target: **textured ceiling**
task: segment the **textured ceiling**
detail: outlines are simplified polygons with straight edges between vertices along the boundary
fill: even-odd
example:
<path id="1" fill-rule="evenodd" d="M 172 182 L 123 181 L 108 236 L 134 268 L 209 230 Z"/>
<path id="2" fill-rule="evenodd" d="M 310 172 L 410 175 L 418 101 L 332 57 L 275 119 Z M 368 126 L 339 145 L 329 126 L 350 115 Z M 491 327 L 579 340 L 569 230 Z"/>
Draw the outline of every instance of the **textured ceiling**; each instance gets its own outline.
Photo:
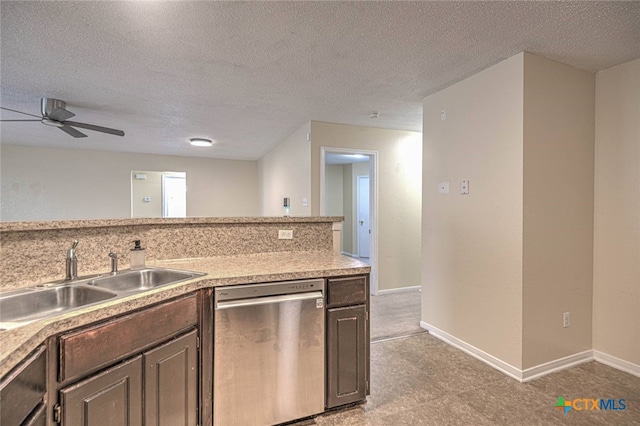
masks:
<path id="1" fill-rule="evenodd" d="M 78 115 L 73 120 L 122 129 L 127 133 L 123 138 L 87 131 L 89 138 L 75 139 L 54 128 L 35 123 L 1 123 L 1 143 L 242 159 L 257 159 L 309 120 L 421 131 L 422 98 L 524 50 L 594 72 L 640 57 L 640 2 L 190 2 L 116 2 L 2 1 L 0 50 L 1 106 L 39 115 L 39 98 L 45 96 L 67 101 L 67 108 Z M 208 137 L 218 142 L 211 148 L 193 148 L 186 143 L 187 137 Z M 18 114 L 2 111 L 2 119 L 21 118 Z M 380 118 L 372 121 L 368 116 L 370 111 L 379 111 Z"/>

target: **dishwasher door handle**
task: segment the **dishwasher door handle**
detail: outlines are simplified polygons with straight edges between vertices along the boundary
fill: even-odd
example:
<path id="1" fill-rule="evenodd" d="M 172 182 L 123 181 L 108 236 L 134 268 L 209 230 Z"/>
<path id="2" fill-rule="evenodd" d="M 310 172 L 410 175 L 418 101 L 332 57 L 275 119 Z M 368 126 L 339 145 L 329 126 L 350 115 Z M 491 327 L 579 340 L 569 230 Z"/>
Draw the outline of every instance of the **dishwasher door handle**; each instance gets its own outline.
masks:
<path id="1" fill-rule="evenodd" d="M 289 294 L 273 296 L 267 296 L 263 297 L 233 300 L 218 301 L 214 310 L 221 310 L 242 307 L 255 306 L 292 301 L 297 301 L 313 299 L 323 299 L 323 294 L 319 291 L 314 292 L 310 292 L 293 294 Z M 323 303 L 315 305 L 318 308 L 324 308 Z"/>

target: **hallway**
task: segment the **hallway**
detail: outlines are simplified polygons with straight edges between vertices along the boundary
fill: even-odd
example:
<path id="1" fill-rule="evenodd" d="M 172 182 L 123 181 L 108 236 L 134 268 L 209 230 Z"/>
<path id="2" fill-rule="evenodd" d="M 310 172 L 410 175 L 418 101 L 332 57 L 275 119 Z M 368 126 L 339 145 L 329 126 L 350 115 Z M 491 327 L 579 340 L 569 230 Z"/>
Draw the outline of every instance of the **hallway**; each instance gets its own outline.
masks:
<path id="1" fill-rule="evenodd" d="M 427 331 L 420 327 L 421 297 L 421 292 L 418 288 L 413 290 L 385 294 L 377 296 L 371 295 L 371 340 L 372 342 L 395 337 L 406 336 Z"/>

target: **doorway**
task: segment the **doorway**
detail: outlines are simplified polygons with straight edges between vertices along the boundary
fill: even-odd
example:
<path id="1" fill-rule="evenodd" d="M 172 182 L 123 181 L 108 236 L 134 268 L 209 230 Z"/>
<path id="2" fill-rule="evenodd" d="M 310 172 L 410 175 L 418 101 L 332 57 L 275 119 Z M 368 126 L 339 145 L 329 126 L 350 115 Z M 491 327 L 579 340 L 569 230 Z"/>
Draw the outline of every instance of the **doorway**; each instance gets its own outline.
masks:
<path id="1" fill-rule="evenodd" d="M 353 257 L 370 264 L 371 268 L 370 281 L 370 290 L 373 295 L 378 293 L 377 268 L 377 151 L 373 151 L 330 147 L 321 147 L 320 188 L 320 211 L 322 215 L 337 216 L 344 216 L 344 220 L 341 235 L 341 250 L 342 254 Z"/>
<path id="2" fill-rule="evenodd" d="M 186 217 L 186 176 L 180 176 L 173 174 L 162 174 L 162 193 L 163 215 L 164 218 L 181 218 Z"/>
<path id="3" fill-rule="evenodd" d="M 150 171 L 139 171 L 135 170 L 131 172 L 131 218 L 185 217 L 186 217 L 186 172 Z"/>

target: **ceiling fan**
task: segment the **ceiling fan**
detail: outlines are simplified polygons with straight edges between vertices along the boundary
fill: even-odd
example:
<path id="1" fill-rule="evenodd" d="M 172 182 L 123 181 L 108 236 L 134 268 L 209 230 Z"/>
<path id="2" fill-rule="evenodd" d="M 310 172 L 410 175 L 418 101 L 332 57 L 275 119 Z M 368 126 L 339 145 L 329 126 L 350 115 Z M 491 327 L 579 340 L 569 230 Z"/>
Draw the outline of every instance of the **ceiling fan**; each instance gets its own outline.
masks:
<path id="1" fill-rule="evenodd" d="M 2 107 L 0 109 L 6 110 L 38 118 L 36 119 L 12 119 L 0 120 L 2 122 L 20 122 L 39 121 L 44 124 L 55 127 L 76 138 L 81 138 L 88 136 L 73 127 L 76 127 L 99 132 L 106 133 L 118 136 L 124 136 L 124 132 L 120 130 L 89 124 L 67 120 L 76 115 L 66 109 L 66 103 L 60 100 L 49 98 L 41 98 L 41 110 L 42 118 L 36 115 Z"/>

